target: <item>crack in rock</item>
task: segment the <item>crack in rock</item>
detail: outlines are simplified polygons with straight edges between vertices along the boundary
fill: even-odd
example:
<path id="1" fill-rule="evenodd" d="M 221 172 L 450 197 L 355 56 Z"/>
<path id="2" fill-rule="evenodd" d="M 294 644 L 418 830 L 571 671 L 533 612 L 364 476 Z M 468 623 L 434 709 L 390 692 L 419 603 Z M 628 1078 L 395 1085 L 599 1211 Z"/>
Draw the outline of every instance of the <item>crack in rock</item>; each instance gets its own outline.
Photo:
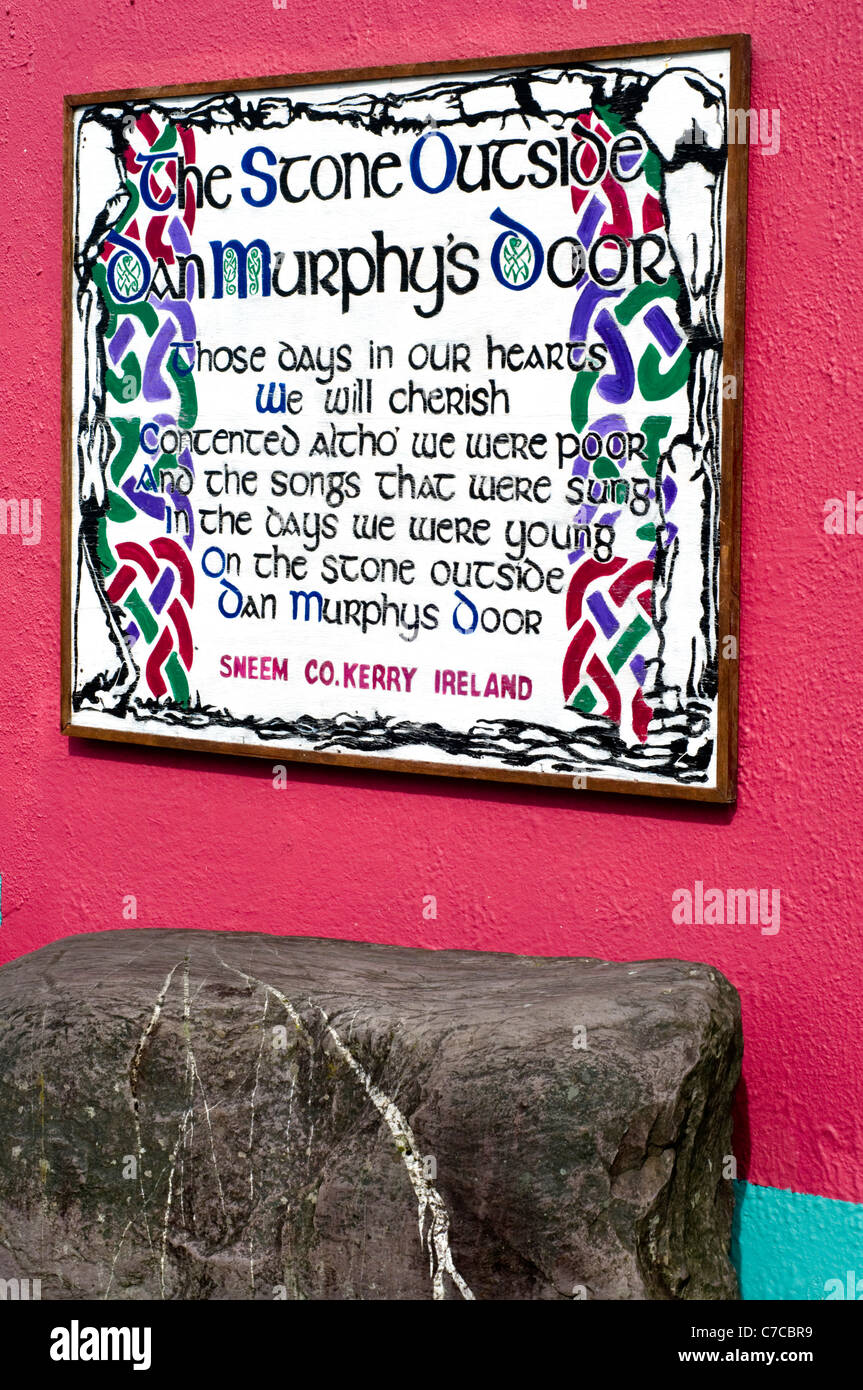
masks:
<path id="1" fill-rule="evenodd" d="M 434 1300 L 445 1299 L 444 1275 L 448 1274 L 464 1300 L 474 1301 L 475 1296 L 455 1266 L 449 1242 L 450 1220 L 446 1205 L 436 1187 L 424 1175 L 417 1141 L 404 1114 L 374 1082 L 337 1033 L 324 1009 L 319 1005 L 312 1005 L 323 1019 L 326 1032 L 339 1056 L 359 1080 L 366 1094 L 385 1122 L 404 1164 L 418 1203 L 418 1224 L 420 1240 L 429 1257 L 429 1269 Z M 298 1029 L 310 1038 L 309 1031 L 293 1004 L 275 987 L 228 964 L 220 956 L 221 963 L 229 970 L 273 995 L 282 1005 Z"/>

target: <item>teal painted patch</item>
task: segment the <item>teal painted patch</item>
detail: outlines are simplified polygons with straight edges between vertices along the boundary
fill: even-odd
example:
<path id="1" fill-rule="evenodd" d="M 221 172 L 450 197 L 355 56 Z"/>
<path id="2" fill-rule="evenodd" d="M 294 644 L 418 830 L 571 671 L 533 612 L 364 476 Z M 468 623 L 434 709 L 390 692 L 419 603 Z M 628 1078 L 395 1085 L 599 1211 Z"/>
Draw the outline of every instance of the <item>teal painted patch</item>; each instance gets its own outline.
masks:
<path id="1" fill-rule="evenodd" d="M 863 1205 L 735 1181 L 735 1210 L 732 1243 L 732 1259 L 738 1272 L 743 1299 L 798 1300 L 863 1299 Z"/>

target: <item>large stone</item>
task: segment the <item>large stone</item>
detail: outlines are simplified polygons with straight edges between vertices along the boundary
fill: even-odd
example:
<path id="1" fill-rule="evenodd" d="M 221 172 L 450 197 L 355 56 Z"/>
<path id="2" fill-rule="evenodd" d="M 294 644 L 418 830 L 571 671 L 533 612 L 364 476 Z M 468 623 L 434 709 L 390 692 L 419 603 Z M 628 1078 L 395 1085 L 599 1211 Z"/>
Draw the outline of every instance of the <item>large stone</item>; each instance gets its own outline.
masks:
<path id="1" fill-rule="evenodd" d="M 738 995 L 715 968 L 670 960 L 623 963 L 406 949 L 341 941 L 226 933 L 138 930 L 68 937 L 0 969 L 0 1277 L 41 1278 L 41 1298 L 306 1299 L 661 1299 L 736 1298 L 738 1289 L 729 1259 L 732 1194 L 722 1163 L 730 1151 L 730 1107 L 742 1054 Z"/>

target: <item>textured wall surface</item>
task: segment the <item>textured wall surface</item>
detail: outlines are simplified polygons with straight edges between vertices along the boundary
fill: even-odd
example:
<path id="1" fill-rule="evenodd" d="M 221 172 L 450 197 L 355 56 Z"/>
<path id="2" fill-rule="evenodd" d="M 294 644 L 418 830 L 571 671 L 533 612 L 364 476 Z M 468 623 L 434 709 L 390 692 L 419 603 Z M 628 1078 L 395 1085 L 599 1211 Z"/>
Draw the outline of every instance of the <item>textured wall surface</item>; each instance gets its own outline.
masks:
<path id="1" fill-rule="evenodd" d="M 276 11 L 271 0 L 115 0 L 47 6 L 10 0 L 0 16 L 0 195 L 3 269 L 0 496 L 42 499 L 42 544 L 0 536 L 0 871 L 4 877 L 0 958 L 10 959 L 64 934 L 128 926 L 217 928 L 327 935 L 412 945 L 626 958 L 673 956 L 716 964 L 741 991 L 746 1049 L 735 1144 L 741 1175 L 754 1183 L 862 1202 L 859 878 L 861 630 L 856 605 L 863 537 L 824 534 L 823 502 L 863 486 L 851 415 L 861 398 L 861 245 L 854 232 L 863 136 L 853 87 L 861 62 L 859 10 L 854 0 L 762 0 L 762 4 L 590 0 L 578 11 L 566 0 L 422 6 L 402 0 L 307 0 Z M 751 156 L 742 570 L 740 796 L 734 810 L 309 768 L 290 771 L 286 790 L 273 790 L 268 763 L 69 742 L 59 734 L 59 669 L 61 137 L 62 93 L 328 68 L 523 52 L 741 30 L 753 34 L 753 108 L 781 112 L 781 150 Z M 768 937 L 756 926 L 677 926 L 672 921 L 672 892 L 700 880 L 709 886 L 781 890 L 781 930 Z M 123 921 L 123 900 L 137 898 L 137 920 Z M 426 896 L 436 897 L 436 918 L 422 916 Z"/>
<path id="2" fill-rule="evenodd" d="M 740 1182 L 735 1185 L 735 1212 L 732 1257 L 740 1278 L 741 1296 L 747 1300 L 842 1301 L 863 1299 L 863 1210 L 859 1205 Z"/>

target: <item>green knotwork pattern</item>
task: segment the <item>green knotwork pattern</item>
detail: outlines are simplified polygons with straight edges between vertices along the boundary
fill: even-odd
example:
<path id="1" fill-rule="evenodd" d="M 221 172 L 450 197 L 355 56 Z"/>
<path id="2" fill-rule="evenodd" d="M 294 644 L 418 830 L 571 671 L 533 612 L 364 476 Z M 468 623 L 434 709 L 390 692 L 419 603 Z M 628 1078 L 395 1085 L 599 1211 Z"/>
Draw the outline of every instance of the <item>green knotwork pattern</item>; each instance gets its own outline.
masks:
<path id="1" fill-rule="evenodd" d="M 237 291 L 238 263 L 236 252 L 229 247 L 224 254 L 224 272 L 225 290 L 228 295 L 234 295 Z"/>
<path id="2" fill-rule="evenodd" d="M 502 250 L 502 269 L 504 276 L 510 283 L 515 284 L 528 279 L 533 265 L 533 253 L 530 243 L 514 234 L 505 241 Z"/>
<path id="3" fill-rule="evenodd" d="M 122 293 L 131 297 L 140 291 L 143 278 L 143 271 L 137 259 L 128 252 L 119 259 L 116 272 L 116 281 L 119 288 Z"/>
<path id="4" fill-rule="evenodd" d="M 249 293 L 253 295 L 257 295 L 261 289 L 262 269 L 262 257 L 259 249 L 255 247 L 249 252 L 248 263 Z"/>

